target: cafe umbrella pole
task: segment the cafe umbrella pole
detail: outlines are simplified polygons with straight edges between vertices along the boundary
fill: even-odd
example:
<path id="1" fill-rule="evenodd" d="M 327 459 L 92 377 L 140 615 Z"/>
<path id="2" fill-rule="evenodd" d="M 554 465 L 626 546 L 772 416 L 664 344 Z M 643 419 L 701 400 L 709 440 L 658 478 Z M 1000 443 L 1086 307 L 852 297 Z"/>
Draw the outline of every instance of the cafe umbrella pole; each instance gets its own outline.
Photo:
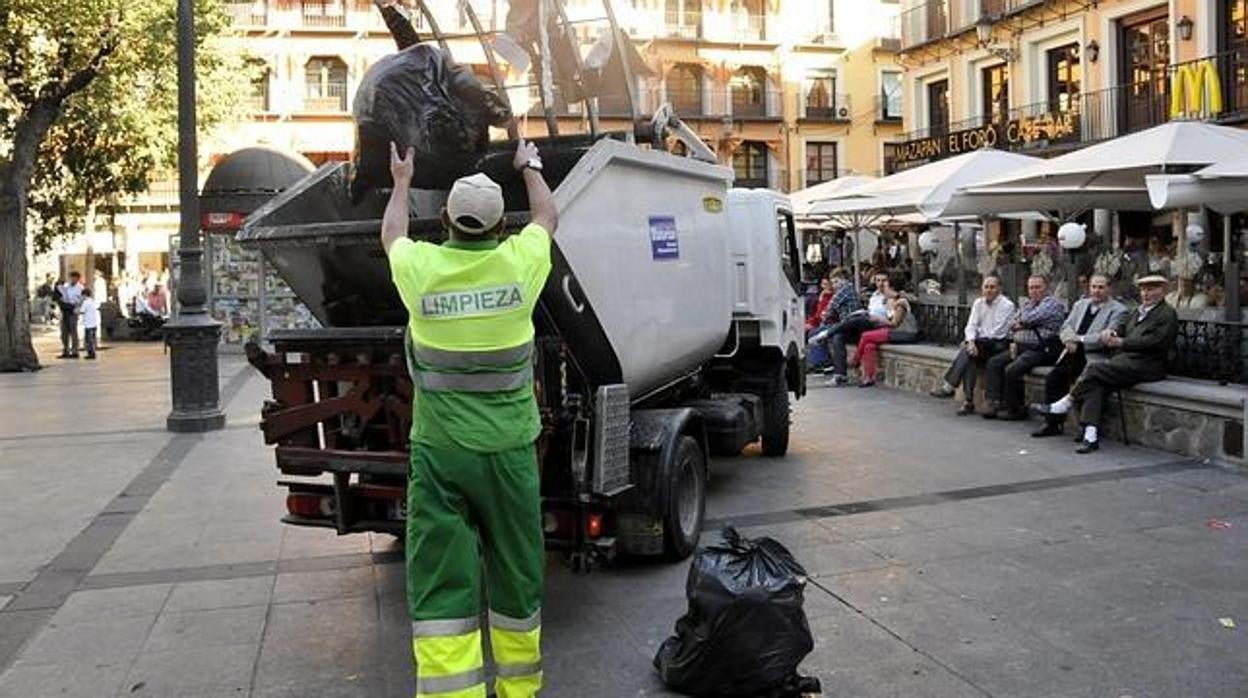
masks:
<path id="1" fill-rule="evenodd" d="M 174 432 L 203 432 L 224 428 L 225 416 L 221 408 L 218 378 L 217 348 L 220 337 L 220 324 L 211 318 L 206 307 L 206 290 L 203 275 L 203 246 L 200 238 L 196 125 L 194 52 L 194 24 L 192 0 L 178 0 L 177 13 L 178 60 L 178 158 L 180 221 L 178 260 L 177 297 L 179 308 L 175 319 L 164 327 L 170 353 L 172 409 L 166 420 L 168 430 Z"/>

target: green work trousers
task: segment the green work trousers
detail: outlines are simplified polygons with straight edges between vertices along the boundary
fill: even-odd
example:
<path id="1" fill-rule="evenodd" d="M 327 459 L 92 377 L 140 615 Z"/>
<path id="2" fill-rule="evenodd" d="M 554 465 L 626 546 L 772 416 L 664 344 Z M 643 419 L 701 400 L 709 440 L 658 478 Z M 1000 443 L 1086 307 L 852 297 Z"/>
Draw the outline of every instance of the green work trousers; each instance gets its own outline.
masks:
<path id="1" fill-rule="evenodd" d="M 482 453 L 413 443 L 407 509 L 407 585 L 417 679 L 417 696 L 465 698 L 486 696 L 479 618 L 483 567 L 489 608 L 490 641 L 497 673 L 495 688 L 498 698 L 526 698 L 536 695 L 542 683 L 540 640 L 544 558 L 539 476 L 534 445 L 493 453 Z"/>

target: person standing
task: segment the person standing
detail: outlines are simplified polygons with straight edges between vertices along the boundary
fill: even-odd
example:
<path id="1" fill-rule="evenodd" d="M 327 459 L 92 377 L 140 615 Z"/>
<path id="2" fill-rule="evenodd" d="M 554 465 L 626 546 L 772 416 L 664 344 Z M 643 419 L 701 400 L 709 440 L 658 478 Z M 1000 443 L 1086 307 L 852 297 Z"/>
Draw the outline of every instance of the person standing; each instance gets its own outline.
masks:
<path id="1" fill-rule="evenodd" d="M 60 295 L 58 305 L 61 312 L 60 328 L 63 351 L 59 358 L 78 358 L 79 348 L 79 341 L 77 329 L 78 319 L 78 311 L 82 301 L 84 288 L 81 282 L 81 274 L 77 271 L 71 271 L 67 282 L 60 285 L 57 289 Z"/>
<path id="2" fill-rule="evenodd" d="M 392 192 L 383 217 L 381 240 L 389 259 L 392 279 L 409 313 L 407 355 L 415 390 L 410 447 L 406 557 L 417 696 L 486 696 L 479 610 L 483 566 L 490 640 L 497 672 L 495 691 L 500 698 L 528 698 L 541 689 L 540 612 L 545 558 L 535 440 L 542 429 L 531 376 L 535 333 L 531 316 L 551 266 L 551 238 L 557 226 L 557 207 L 542 174 L 536 146 L 520 139 L 513 162 L 528 191 L 531 223 L 503 241 L 504 202 L 500 186 L 481 173 L 459 178 L 450 191 L 441 217 L 450 237 L 442 246 L 407 238 L 409 215 L 408 195 L 414 171 L 414 148 L 402 157 L 391 143 Z"/>
<path id="3" fill-rule="evenodd" d="M 95 360 L 98 340 L 98 331 L 100 326 L 101 318 L 99 303 L 95 298 L 92 289 L 83 289 L 80 311 L 83 320 L 84 336 L 84 342 L 87 360 Z"/>
<path id="4" fill-rule="evenodd" d="M 1027 281 L 1028 298 L 1023 304 L 1011 328 L 1014 334 L 1011 350 L 994 356 L 988 360 L 985 369 L 987 410 L 982 416 L 987 419 L 1024 420 L 1027 416 L 1024 391 L 1024 377 L 1032 368 L 1054 364 L 1061 352 L 1060 332 L 1067 310 L 1050 292 L 1047 277 L 1033 274 Z"/>
<path id="5" fill-rule="evenodd" d="M 1053 403 L 1032 405 L 1033 410 L 1046 417 L 1061 417 L 1079 405 L 1079 423 L 1083 429 L 1083 436 L 1076 453 L 1085 454 L 1099 449 L 1099 427 L 1105 397 L 1110 391 L 1128 388 L 1142 382 L 1160 381 L 1166 377 L 1169 356 L 1178 333 L 1178 319 L 1176 311 L 1164 301 L 1168 279 L 1158 275 L 1149 275 L 1136 280 L 1142 301 L 1137 310 L 1128 313 L 1125 321 L 1115 328 L 1102 331 L 1101 338 L 1103 345 L 1117 351 L 1109 360 L 1088 366 L 1067 395 Z"/>
<path id="6" fill-rule="evenodd" d="M 999 277 L 989 275 L 984 277 L 981 287 L 981 296 L 974 301 L 964 332 L 964 340 L 957 356 L 945 375 L 942 384 L 928 393 L 935 397 L 946 398 L 954 396 L 959 385 L 964 383 L 964 401 L 957 415 L 974 414 L 974 397 L 978 369 L 994 356 L 1008 350 L 1008 339 L 1015 312 L 1015 304 L 1001 294 L 1001 283 Z"/>
<path id="7" fill-rule="evenodd" d="M 1088 363 L 1097 363 L 1107 360 L 1107 351 L 1101 339 L 1102 332 L 1119 326 L 1127 311 L 1125 306 L 1110 296 L 1110 278 L 1103 274 L 1095 274 L 1089 279 L 1087 296 L 1076 302 L 1063 324 L 1059 337 L 1063 345 L 1062 351 L 1052 370 L 1045 377 L 1045 403 L 1057 402 L 1066 393 Z M 1044 426 L 1030 435 L 1037 438 L 1062 435 L 1064 416 L 1048 416 Z"/>
<path id="8" fill-rule="evenodd" d="M 51 307 L 56 289 L 55 276 L 50 273 L 47 274 L 44 282 L 36 290 L 36 297 L 34 319 L 41 324 L 47 324 L 51 316 Z"/>

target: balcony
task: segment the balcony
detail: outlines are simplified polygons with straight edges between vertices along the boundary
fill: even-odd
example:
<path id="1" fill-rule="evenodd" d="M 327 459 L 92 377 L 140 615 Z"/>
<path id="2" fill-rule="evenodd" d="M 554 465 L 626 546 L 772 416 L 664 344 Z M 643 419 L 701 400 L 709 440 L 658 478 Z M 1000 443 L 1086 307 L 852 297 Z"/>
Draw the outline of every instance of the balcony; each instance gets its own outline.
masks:
<path id="1" fill-rule="evenodd" d="M 901 14 L 901 25 L 900 50 L 906 50 L 970 30 L 983 17 L 995 19 L 1022 11 L 1045 2 L 1045 0 L 929 0 L 907 7 Z"/>
<path id="2" fill-rule="evenodd" d="M 234 27 L 264 27 L 268 21 L 267 3 L 263 0 L 226 2 L 225 7 L 226 13 Z"/>
<path id="3" fill-rule="evenodd" d="M 797 111 L 799 119 L 811 121 L 836 122 L 847 122 L 852 121 L 853 116 L 849 94 L 837 93 L 832 95 L 830 100 L 813 100 L 808 97 L 797 96 Z"/>
<path id="4" fill-rule="evenodd" d="M 347 111 L 347 87 L 345 83 L 330 83 L 324 87 L 324 93 L 316 95 L 310 94 L 304 99 L 304 111 L 315 113 L 341 113 Z"/>
<path id="5" fill-rule="evenodd" d="M 736 42 L 758 42 L 766 40 L 766 19 L 762 14 L 739 13 L 713 13 L 703 17 L 703 31 L 705 38 L 715 41 Z"/>
<path id="6" fill-rule="evenodd" d="M 248 112 L 254 113 L 264 113 L 270 111 L 269 100 L 267 93 L 260 94 L 252 94 L 243 98 L 242 105 Z"/>
<path id="7" fill-rule="evenodd" d="M 877 29 L 877 48 L 885 51 L 896 52 L 901 50 L 902 43 L 901 15 L 885 15 L 879 18 Z"/>
<path id="8" fill-rule="evenodd" d="M 344 6 L 339 2 L 318 2 L 305 0 L 301 4 L 301 23 L 303 27 L 322 28 L 340 28 L 346 26 L 346 16 Z"/>
<path id="9" fill-rule="evenodd" d="M 667 11 L 665 14 L 664 35 L 671 38 L 696 39 L 702 38 L 702 21 L 701 12 L 689 11 L 682 12 L 676 11 Z"/>

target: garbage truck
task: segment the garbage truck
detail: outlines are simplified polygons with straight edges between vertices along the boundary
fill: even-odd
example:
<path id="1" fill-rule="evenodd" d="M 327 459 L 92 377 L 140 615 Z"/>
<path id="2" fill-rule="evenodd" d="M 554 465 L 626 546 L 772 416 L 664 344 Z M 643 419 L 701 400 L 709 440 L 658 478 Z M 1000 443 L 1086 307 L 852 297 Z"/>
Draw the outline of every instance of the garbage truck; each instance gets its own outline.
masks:
<path id="1" fill-rule="evenodd" d="M 755 442 L 764 456 L 782 456 L 789 448 L 791 400 L 805 395 L 804 304 L 801 297 L 797 233 L 788 198 L 773 191 L 732 188 L 733 173 L 665 104 L 648 120 L 635 115 L 626 131 L 601 131 L 589 99 L 589 134 L 559 135 L 548 112 L 548 137 L 536 139 L 559 212 L 560 228 L 552 243 L 552 268 L 535 309 L 534 389 L 543 425 L 537 447 L 547 548 L 566 551 L 577 570 L 620 554 L 684 559 L 695 549 L 703 526 L 710 456 L 736 455 Z M 413 388 L 405 358 L 406 311 L 393 285 L 379 236 L 388 190 L 352 191 L 352 165 L 330 162 L 249 215 L 237 238 L 244 247 L 259 250 L 319 322 L 317 328 L 273 331 L 246 347 L 249 362 L 271 382 L 272 397 L 262 407 L 260 424 L 266 444 L 272 444 L 286 497 L 288 524 L 332 528 L 340 534 L 404 531 Z M 506 236 L 528 223 L 526 189 L 510 163 L 517 133 L 512 127 L 509 140 L 490 143 L 477 165 L 504 188 Z M 445 191 L 413 190 L 408 236 L 437 243 L 447 239 L 440 217 Z M 606 2 L 617 52 L 627 45 Z"/>

